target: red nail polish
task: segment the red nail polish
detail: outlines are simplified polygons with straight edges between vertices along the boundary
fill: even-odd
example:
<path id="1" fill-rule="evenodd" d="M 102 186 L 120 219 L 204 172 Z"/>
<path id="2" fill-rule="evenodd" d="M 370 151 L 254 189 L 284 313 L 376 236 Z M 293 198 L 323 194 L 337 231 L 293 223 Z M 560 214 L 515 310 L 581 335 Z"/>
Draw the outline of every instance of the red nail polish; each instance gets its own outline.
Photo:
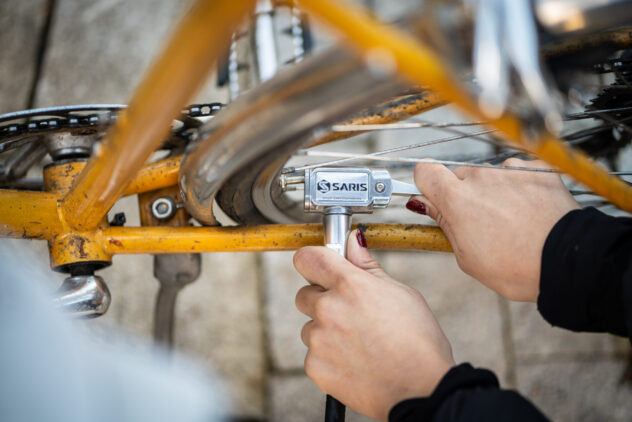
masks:
<path id="1" fill-rule="evenodd" d="M 424 215 L 427 215 L 427 209 L 426 205 L 422 202 L 412 199 L 406 203 L 406 208 L 416 213 Z"/>
<path id="2" fill-rule="evenodd" d="M 358 229 L 356 233 L 356 237 L 359 245 L 363 248 L 367 248 L 367 244 L 366 239 L 361 229 Z"/>

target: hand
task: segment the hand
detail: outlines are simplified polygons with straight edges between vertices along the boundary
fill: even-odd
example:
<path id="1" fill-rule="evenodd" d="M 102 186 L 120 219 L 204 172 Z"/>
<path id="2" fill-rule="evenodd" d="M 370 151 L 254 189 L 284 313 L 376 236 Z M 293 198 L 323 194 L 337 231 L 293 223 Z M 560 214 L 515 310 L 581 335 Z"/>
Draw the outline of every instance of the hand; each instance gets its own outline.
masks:
<path id="1" fill-rule="evenodd" d="M 452 172 L 442 165 L 423 163 L 415 168 L 415 182 L 424 196 L 414 196 L 407 204 L 408 209 L 433 217 L 451 242 L 459 265 L 462 270 L 493 290 L 511 300 L 536 302 L 539 292 L 539 283 L 542 252 L 547 237 L 556 222 L 568 212 L 579 207 L 564 185 L 559 175 L 550 173 L 468 167 L 459 167 Z M 524 161 L 510 157 L 503 165 L 512 166 L 550 168 L 542 161 Z"/>
<path id="2" fill-rule="evenodd" d="M 372 418 L 386 420 L 390 409 L 401 400 L 430 395 L 443 376 L 454 364 L 450 345 L 421 294 L 417 291 L 394 280 L 385 273 L 361 244 L 366 245 L 363 236 L 354 231 L 350 235 L 347 249 L 348 261 L 333 251 L 323 247 L 305 247 L 295 253 L 294 265 L 310 284 L 300 289 L 296 297 L 297 309 L 313 319 L 303 326 L 301 338 L 308 348 L 305 364 L 306 373 L 322 391 L 335 397 L 351 408 Z"/>

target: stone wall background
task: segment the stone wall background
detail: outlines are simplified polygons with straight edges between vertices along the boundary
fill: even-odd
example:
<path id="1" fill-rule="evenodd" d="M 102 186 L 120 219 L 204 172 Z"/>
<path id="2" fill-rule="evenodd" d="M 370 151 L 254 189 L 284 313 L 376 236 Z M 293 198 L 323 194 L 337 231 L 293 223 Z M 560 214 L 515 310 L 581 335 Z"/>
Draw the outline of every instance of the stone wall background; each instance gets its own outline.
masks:
<path id="1" fill-rule="evenodd" d="M 552 328 L 540 318 L 533 304 L 511 303 L 484 288 L 459 270 L 453 256 L 446 254 L 395 252 L 376 252 L 376 257 L 395 278 L 418 288 L 427 299 L 451 341 L 457 361 L 466 361 L 495 370 L 505 388 L 518 389 L 554 420 L 631 420 L 632 398 L 630 387 L 620 381 L 627 364 L 629 345 L 626 340 L 599 334 L 575 334 Z M 180 294 L 177 311 L 176 348 L 214 370 L 222 379 L 233 400 L 235 419 L 282 421 L 322 421 L 324 397 L 306 377 L 302 367 L 305 351 L 298 334 L 306 319 L 294 309 L 294 294 L 304 283 L 291 265 L 292 253 L 278 252 L 254 254 L 206 254 L 203 258 L 203 276 Z M 75 0 L 3 0 L 0 5 L 0 113 L 33 107 L 86 103 L 124 103 L 187 2 L 163 0 L 97 0 L 86 2 Z M 112 292 L 113 302 L 109 313 L 99 320 L 84 323 L 101 336 L 109 330 L 122 331 L 133 337 L 150 340 L 154 298 L 159 284 L 152 277 L 152 258 L 148 256 L 116 256 L 113 266 L 101 272 Z M 140 224 L 134 196 L 118 202 L 113 211 L 125 211 L 130 226 Z M 197 99 L 201 101 L 227 101 L 227 92 L 216 89 L 212 77 Z M 377 12 L 392 19 L 407 2 L 372 1 Z M 51 3 L 54 7 L 48 41 L 40 68 L 36 58 Z M 395 134 L 383 133 L 368 140 L 382 148 L 395 142 Z M 28 244 L 40 254 L 42 263 L 48 264 L 46 246 L 39 241 Z M 427 221 L 402 210 L 395 215 L 417 222 Z M 348 421 L 369 420 L 352 412 Z M 59 283 L 64 276 L 51 274 L 52 282 Z M 441 118 L 450 112 L 438 111 L 430 117 Z"/>

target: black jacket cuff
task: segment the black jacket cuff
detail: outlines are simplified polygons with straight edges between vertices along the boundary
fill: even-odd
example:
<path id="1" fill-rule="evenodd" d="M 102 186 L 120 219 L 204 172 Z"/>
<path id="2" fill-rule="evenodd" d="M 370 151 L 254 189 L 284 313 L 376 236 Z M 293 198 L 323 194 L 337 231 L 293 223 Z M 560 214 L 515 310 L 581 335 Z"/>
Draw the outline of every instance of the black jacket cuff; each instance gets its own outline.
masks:
<path id="1" fill-rule="evenodd" d="M 543 249 L 538 308 L 543 317 L 552 325 L 576 331 L 607 332 L 620 335 L 628 336 L 627 322 L 632 305 L 624 302 L 631 300 L 630 291 L 630 259 L 632 251 L 632 219 L 609 216 L 593 208 L 570 211 L 555 225 L 547 238 Z"/>
<path id="2" fill-rule="evenodd" d="M 434 414 L 448 397 L 458 390 L 469 389 L 498 389 L 499 385 L 498 380 L 493 372 L 485 369 L 475 369 L 468 363 L 464 363 L 456 366 L 446 373 L 430 396 L 426 398 L 416 398 L 404 400 L 393 407 L 389 413 L 389 421 L 394 422 L 408 420 L 430 420 Z"/>

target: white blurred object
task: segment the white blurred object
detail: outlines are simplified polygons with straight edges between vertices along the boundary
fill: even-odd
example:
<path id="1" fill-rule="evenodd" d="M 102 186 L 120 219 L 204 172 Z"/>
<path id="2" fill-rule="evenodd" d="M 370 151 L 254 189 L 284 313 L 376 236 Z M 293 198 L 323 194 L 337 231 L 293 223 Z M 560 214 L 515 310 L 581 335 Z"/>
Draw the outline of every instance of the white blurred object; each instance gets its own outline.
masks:
<path id="1" fill-rule="evenodd" d="M 0 371 L 0 420 L 16 422 L 27 421 L 101 422 L 174 421 L 194 422 L 223 420 L 226 400 L 200 369 L 178 356 L 169 356 L 158 349 L 132 347 L 119 339 L 108 339 L 108 343 L 94 341 L 85 336 L 86 321 L 71 321 L 55 311 L 52 298 L 54 293 L 46 294 L 46 279 L 50 277 L 49 273 L 25 258 L 22 251 L 9 247 L 9 243 L 0 241 Z"/>

